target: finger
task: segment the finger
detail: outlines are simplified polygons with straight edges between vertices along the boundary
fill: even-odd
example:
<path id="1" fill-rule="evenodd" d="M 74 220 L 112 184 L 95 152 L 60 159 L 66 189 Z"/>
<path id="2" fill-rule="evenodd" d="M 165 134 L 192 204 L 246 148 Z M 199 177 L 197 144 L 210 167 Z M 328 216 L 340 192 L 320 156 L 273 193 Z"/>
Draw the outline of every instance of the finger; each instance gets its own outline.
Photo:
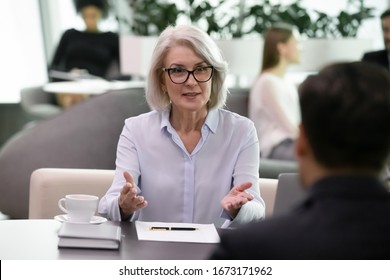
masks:
<path id="1" fill-rule="evenodd" d="M 134 185 L 133 177 L 131 175 L 128 171 L 124 171 L 123 174 L 126 181 L 126 182 L 132 184 L 130 185 Z"/>
<path id="2" fill-rule="evenodd" d="M 228 203 L 224 209 L 228 212 L 230 216 L 234 218 L 237 214 L 239 207 L 238 207 L 235 205 L 231 203 Z"/>
<path id="3" fill-rule="evenodd" d="M 126 201 L 130 201 L 136 197 L 136 191 L 134 187 L 131 187 L 129 183 L 126 183 L 121 190 L 120 195 L 120 201 L 124 202 Z"/>
<path id="4" fill-rule="evenodd" d="M 242 192 L 241 192 L 236 196 L 242 198 L 249 201 L 254 199 L 254 196 L 250 193 L 246 191 Z"/>
<path id="5" fill-rule="evenodd" d="M 143 196 L 139 196 L 138 198 L 137 196 L 137 201 L 138 203 L 136 205 L 137 208 L 144 208 L 146 207 L 148 203 L 147 202 L 144 198 Z"/>
<path id="6" fill-rule="evenodd" d="M 237 206 L 234 206 L 241 200 L 237 198 L 239 197 L 233 196 L 229 196 L 231 197 L 224 197 L 226 198 L 222 200 L 221 203 L 222 208 L 227 209 L 233 209 Z"/>
<path id="7" fill-rule="evenodd" d="M 231 200 L 232 207 L 236 208 L 241 207 L 242 204 L 248 201 L 247 200 L 247 199 L 243 197 L 235 197 L 235 198 Z"/>
<path id="8" fill-rule="evenodd" d="M 228 202 L 226 204 L 225 202 L 223 206 L 222 204 L 223 209 L 224 209 L 230 212 L 230 211 L 234 209 L 234 207 L 232 203 Z"/>
<path id="9" fill-rule="evenodd" d="M 242 192 L 248 189 L 252 186 L 252 183 L 250 182 L 246 182 L 242 184 L 234 187 L 233 189 L 235 189 L 237 191 Z"/>
<path id="10" fill-rule="evenodd" d="M 119 198 L 119 204 L 122 209 L 126 209 L 132 212 L 136 211 L 137 209 L 146 207 L 145 201 L 143 197 L 141 196 L 139 197 L 134 194 L 130 192 L 127 192 L 129 193 L 123 195 L 121 194 Z"/>
<path id="11" fill-rule="evenodd" d="M 230 200 L 230 204 L 232 205 L 231 207 L 235 209 L 237 209 L 241 207 L 249 201 L 252 200 L 245 196 L 237 196 L 239 197 L 235 197 Z"/>
<path id="12" fill-rule="evenodd" d="M 125 185 L 126 187 L 127 193 L 134 195 L 136 194 L 136 190 L 134 184 L 133 178 L 129 172 L 125 171 L 123 173 L 126 183 Z M 124 194 L 126 194 L 125 192 Z"/>
<path id="13" fill-rule="evenodd" d="M 225 202 L 225 207 L 223 208 L 229 210 L 227 211 L 231 211 L 235 210 L 241 206 L 241 202 L 240 200 L 232 199 L 233 200 L 229 200 L 226 204 Z"/>
<path id="14" fill-rule="evenodd" d="M 142 204 L 145 200 L 143 196 L 138 196 L 135 198 L 135 202 L 138 206 L 138 204 Z"/>
<path id="15" fill-rule="evenodd" d="M 148 203 L 145 201 L 141 204 L 137 205 L 137 208 L 140 209 L 147 207 Z"/>
<path id="16" fill-rule="evenodd" d="M 125 195 L 128 194 L 131 189 L 131 187 L 127 184 L 125 184 L 122 188 L 120 193 L 121 195 Z"/>
<path id="17" fill-rule="evenodd" d="M 230 209 L 229 207 L 229 211 L 236 211 L 242 207 L 246 202 L 242 201 L 238 201 L 236 202 L 231 204 Z"/>

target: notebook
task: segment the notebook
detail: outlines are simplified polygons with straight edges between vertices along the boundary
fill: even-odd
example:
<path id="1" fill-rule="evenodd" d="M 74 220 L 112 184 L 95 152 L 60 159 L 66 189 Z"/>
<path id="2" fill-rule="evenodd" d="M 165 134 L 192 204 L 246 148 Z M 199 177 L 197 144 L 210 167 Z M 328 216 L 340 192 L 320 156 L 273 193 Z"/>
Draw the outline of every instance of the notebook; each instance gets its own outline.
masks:
<path id="1" fill-rule="evenodd" d="M 305 197 L 306 191 L 302 187 L 299 177 L 298 173 L 281 173 L 278 178 L 278 183 L 275 200 L 274 206 L 273 215 L 277 215 L 281 214 L 286 213 L 292 209 L 296 205 Z"/>
<path id="2" fill-rule="evenodd" d="M 102 249 L 118 249 L 121 241 L 121 229 L 119 226 L 108 224 L 102 224 L 98 225 L 90 224 L 84 224 L 66 223 L 65 221 L 62 225 L 58 233 L 59 240 L 58 245 L 59 248 L 79 248 Z"/>

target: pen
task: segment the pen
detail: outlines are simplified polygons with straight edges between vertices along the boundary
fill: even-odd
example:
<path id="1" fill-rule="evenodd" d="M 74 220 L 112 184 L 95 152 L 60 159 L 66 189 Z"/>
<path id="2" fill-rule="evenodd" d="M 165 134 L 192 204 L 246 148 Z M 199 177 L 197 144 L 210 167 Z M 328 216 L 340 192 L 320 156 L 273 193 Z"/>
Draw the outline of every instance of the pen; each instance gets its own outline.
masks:
<path id="1" fill-rule="evenodd" d="M 175 231 L 173 230 L 180 231 L 192 231 L 197 230 L 197 228 L 189 227 L 150 227 L 150 230 L 168 230 Z"/>

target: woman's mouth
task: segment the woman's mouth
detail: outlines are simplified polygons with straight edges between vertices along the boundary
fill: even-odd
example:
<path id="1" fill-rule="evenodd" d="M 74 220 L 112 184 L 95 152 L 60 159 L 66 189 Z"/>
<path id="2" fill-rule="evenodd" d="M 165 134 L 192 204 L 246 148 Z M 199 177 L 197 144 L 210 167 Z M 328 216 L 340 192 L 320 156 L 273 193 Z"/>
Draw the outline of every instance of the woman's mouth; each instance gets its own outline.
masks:
<path id="1" fill-rule="evenodd" d="M 183 96 L 192 97 L 196 96 L 201 93 L 192 92 L 188 92 L 190 93 L 184 93 Z"/>

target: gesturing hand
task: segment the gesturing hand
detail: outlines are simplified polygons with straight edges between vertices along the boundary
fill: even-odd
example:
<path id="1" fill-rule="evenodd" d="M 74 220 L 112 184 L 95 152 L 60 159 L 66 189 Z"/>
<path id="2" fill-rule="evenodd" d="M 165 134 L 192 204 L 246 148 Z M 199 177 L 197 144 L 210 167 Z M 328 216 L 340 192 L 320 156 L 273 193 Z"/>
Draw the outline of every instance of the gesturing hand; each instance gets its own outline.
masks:
<path id="1" fill-rule="evenodd" d="M 253 196 L 245 191 L 246 190 L 252 186 L 252 183 L 248 182 L 237 186 L 233 187 L 227 195 L 221 200 L 221 204 L 222 208 L 226 210 L 232 218 L 235 218 L 239 210 L 244 204 L 253 199 Z"/>
<path id="2" fill-rule="evenodd" d="M 126 182 L 121 190 L 119 198 L 119 204 L 121 215 L 122 220 L 126 220 L 136 211 L 147 206 L 147 202 L 143 196 L 137 196 L 137 191 L 132 177 L 126 170 L 123 174 Z"/>

